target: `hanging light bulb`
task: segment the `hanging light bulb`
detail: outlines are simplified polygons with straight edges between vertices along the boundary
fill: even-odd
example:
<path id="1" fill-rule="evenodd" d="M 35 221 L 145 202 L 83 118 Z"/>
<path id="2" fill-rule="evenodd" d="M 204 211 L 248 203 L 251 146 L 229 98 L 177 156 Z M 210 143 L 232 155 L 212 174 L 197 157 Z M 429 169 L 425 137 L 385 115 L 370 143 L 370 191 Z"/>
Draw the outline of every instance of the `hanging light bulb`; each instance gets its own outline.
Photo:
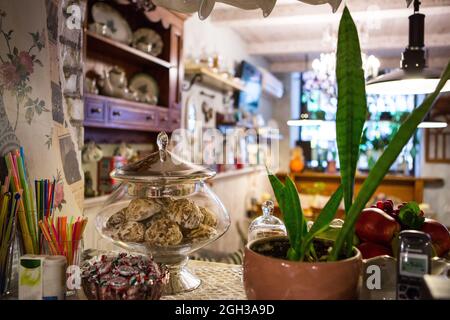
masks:
<path id="1" fill-rule="evenodd" d="M 386 94 L 390 95 L 409 94 L 427 94 L 434 91 L 439 81 L 441 74 L 440 70 L 432 69 L 427 67 L 426 58 L 426 51 L 424 45 L 424 27 L 425 15 L 419 13 L 420 0 L 414 0 L 414 14 L 409 17 L 409 43 L 402 55 L 401 64 L 401 68 L 384 75 L 379 76 L 374 79 L 367 82 L 366 93 L 371 94 Z M 450 91 L 450 81 L 447 81 L 441 92 Z"/>

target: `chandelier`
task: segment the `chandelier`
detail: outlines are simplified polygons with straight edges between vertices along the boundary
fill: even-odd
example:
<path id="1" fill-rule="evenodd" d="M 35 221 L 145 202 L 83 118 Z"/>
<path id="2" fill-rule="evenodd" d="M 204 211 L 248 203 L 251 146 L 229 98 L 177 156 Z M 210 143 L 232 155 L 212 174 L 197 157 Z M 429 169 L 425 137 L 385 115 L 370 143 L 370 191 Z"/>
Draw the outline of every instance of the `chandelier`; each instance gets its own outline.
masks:
<path id="1" fill-rule="evenodd" d="M 324 77 L 334 77 L 335 73 L 336 65 L 336 55 L 335 51 L 330 53 L 321 53 L 319 58 L 314 59 L 312 63 L 312 67 L 315 73 L 323 78 Z M 367 55 L 363 52 L 361 55 L 365 79 L 375 78 L 378 74 L 380 66 L 380 60 L 373 55 Z"/>
<path id="2" fill-rule="evenodd" d="M 167 8 L 168 9 L 184 13 L 191 13 L 198 12 L 199 18 L 202 20 L 206 19 L 210 14 L 214 8 L 216 2 L 220 2 L 232 6 L 242 9 L 248 10 L 261 9 L 264 17 L 269 16 L 273 9 L 276 3 L 276 0 L 151 0 L 155 5 Z M 330 4 L 334 13 L 336 12 L 342 0 L 300 0 L 298 1 L 313 5 Z"/>

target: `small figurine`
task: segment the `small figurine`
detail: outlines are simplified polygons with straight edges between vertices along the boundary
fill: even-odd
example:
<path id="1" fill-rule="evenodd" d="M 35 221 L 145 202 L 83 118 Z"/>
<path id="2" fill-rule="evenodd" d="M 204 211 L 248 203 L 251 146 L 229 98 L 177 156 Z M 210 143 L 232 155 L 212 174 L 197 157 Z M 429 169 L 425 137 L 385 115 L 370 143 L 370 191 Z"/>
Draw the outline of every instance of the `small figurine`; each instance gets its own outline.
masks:
<path id="1" fill-rule="evenodd" d="M 92 177 L 90 171 L 86 171 L 85 173 L 85 177 L 84 196 L 87 197 L 95 197 L 96 193 L 94 189 L 93 188 L 93 182 Z"/>

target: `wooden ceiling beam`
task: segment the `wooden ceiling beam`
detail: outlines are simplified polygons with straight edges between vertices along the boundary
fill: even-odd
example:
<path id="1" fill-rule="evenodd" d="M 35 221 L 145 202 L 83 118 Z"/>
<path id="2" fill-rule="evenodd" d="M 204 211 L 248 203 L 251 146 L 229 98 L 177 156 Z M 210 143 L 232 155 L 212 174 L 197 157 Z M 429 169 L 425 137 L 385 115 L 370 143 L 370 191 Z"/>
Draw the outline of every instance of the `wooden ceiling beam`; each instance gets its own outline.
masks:
<path id="1" fill-rule="evenodd" d="M 310 60 L 307 62 L 303 60 L 280 62 L 274 62 L 270 64 L 269 69 L 272 73 L 285 73 L 300 72 L 313 69 L 311 65 L 312 61 Z M 436 56 L 428 59 L 428 66 L 432 68 L 444 68 L 448 62 L 448 56 Z M 400 61 L 400 56 L 396 57 L 392 57 L 380 58 L 381 69 L 390 68 L 398 68 Z"/>
<path id="2" fill-rule="evenodd" d="M 250 11 L 234 9 L 225 9 L 216 10 L 211 17 L 213 24 L 220 25 L 236 28 L 243 27 L 258 27 L 282 25 L 287 25 L 291 26 L 307 24 L 331 23 L 340 20 L 341 13 L 332 14 L 329 5 L 312 6 L 300 2 L 296 4 L 277 5 L 269 17 L 263 18 L 260 10 L 254 10 Z M 404 18 L 412 13 L 412 8 L 407 8 L 404 1 L 383 0 L 375 2 L 356 0 L 348 0 L 347 4 L 352 13 L 353 17 L 356 21 L 369 18 L 386 19 Z M 445 14 L 450 13 L 450 0 L 424 0 L 421 9 L 422 12 L 428 16 Z M 345 6 L 341 5 L 340 10 Z"/>
<path id="3" fill-rule="evenodd" d="M 267 57 L 294 54 L 311 54 L 329 51 L 333 49 L 320 39 L 315 39 L 313 40 L 299 40 L 255 43 L 248 43 L 247 48 L 248 53 L 252 55 L 258 55 Z M 407 46 L 408 39 L 407 35 L 398 36 L 398 35 L 389 36 L 371 37 L 369 42 L 362 46 L 363 51 L 378 50 L 399 49 L 399 56 L 402 49 Z M 450 46 L 450 34 L 427 34 L 425 40 L 425 44 L 427 48 L 440 47 L 445 47 Z"/>

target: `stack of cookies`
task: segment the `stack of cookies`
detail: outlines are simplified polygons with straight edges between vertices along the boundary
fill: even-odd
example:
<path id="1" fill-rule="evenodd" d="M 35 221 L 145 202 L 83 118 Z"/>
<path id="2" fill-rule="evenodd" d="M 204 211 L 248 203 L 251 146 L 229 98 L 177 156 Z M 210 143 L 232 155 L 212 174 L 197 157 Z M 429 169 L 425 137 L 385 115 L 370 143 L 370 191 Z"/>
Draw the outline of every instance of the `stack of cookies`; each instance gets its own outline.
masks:
<path id="1" fill-rule="evenodd" d="M 133 242 L 138 243 L 145 242 L 153 246 L 172 246 L 187 243 L 192 243 L 201 242 L 214 237 L 217 233 L 217 219 L 216 214 L 209 209 L 204 207 L 198 206 L 190 199 L 174 199 L 169 197 L 159 198 L 133 199 L 128 206 L 120 211 L 113 214 L 108 220 L 106 224 L 106 228 L 113 238 L 126 242 Z"/>

